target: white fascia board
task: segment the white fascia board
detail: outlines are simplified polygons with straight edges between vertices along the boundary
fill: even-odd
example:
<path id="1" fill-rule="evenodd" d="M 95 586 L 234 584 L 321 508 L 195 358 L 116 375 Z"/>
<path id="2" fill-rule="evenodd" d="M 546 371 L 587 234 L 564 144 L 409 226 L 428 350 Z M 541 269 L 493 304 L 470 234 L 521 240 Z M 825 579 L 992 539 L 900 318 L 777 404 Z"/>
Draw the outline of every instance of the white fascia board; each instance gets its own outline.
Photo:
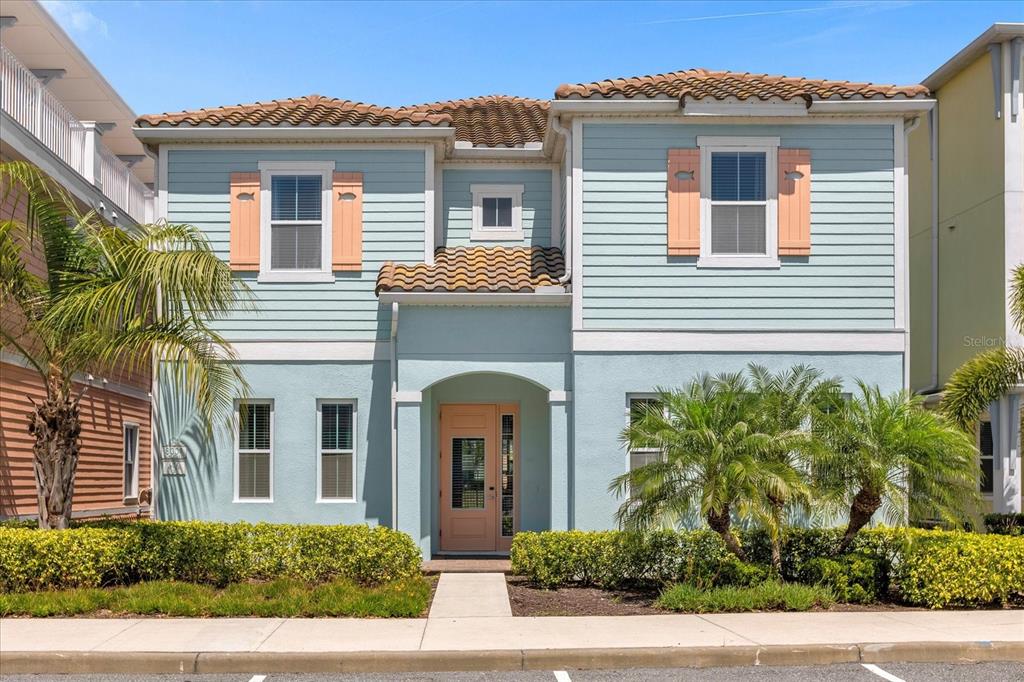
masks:
<path id="1" fill-rule="evenodd" d="M 345 341 L 323 342 L 295 341 L 246 341 L 230 343 L 233 362 L 277 362 L 300 361 L 384 361 L 389 359 L 390 345 L 388 341 Z M 229 355 L 225 348 L 219 347 L 218 354 L 221 358 L 228 359 Z"/>
<path id="2" fill-rule="evenodd" d="M 573 352 L 639 352 L 796 352 L 905 353 L 905 333 L 901 331 L 809 331 L 805 332 L 767 331 L 762 332 L 646 330 L 640 331 L 573 331 Z"/>
<path id="3" fill-rule="evenodd" d="M 605 114 L 680 113 L 680 101 L 672 99 L 593 99 L 553 100 L 550 105 L 551 111 L 556 113 L 577 114 Z"/>
<path id="4" fill-rule="evenodd" d="M 906 100 L 824 100 L 812 102 L 809 110 L 809 114 L 871 114 L 875 115 L 902 114 L 916 115 L 931 110 L 937 102 L 933 99 L 908 99 Z"/>
<path id="5" fill-rule="evenodd" d="M 379 296 L 380 301 L 384 303 L 398 302 L 403 305 L 449 305 L 472 306 L 515 305 L 568 307 L 571 303 L 571 295 L 565 293 L 560 287 L 554 288 L 560 291 L 525 293 L 453 292 L 382 292 Z"/>
<path id="6" fill-rule="evenodd" d="M 546 160 L 547 156 L 542 148 L 504 147 L 481 147 L 461 148 L 456 146 L 449 155 L 450 159 L 465 160 L 473 160 L 478 159 L 482 160 L 527 161 Z"/>
<path id="7" fill-rule="evenodd" d="M 986 51 L 990 43 L 999 42 L 1017 37 L 1024 37 L 1024 23 L 1001 23 L 995 23 L 941 66 L 921 81 L 928 89 L 934 92 L 940 88 L 954 76 Z"/>
<path id="8" fill-rule="evenodd" d="M 807 117 L 808 109 L 805 100 L 787 101 L 740 100 L 733 98 L 725 100 L 701 99 L 685 99 L 682 112 L 684 116 L 748 116 L 752 117 L 769 116 L 796 116 Z"/>
<path id="9" fill-rule="evenodd" d="M 450 127 L 422 126 L 373 127 L 369 126 L 337 127 L 266 127 L 254 126 L 225 128 L 217 127 L 199 127 L 175 128 L 159 127 L 133 127 L 136 137 L 145 142 L 152 143 L 187 141 L 282 140 L 286 141 L 303 140 L 346 140 L 445 139 L 454 137 L 455 129 Z"/>

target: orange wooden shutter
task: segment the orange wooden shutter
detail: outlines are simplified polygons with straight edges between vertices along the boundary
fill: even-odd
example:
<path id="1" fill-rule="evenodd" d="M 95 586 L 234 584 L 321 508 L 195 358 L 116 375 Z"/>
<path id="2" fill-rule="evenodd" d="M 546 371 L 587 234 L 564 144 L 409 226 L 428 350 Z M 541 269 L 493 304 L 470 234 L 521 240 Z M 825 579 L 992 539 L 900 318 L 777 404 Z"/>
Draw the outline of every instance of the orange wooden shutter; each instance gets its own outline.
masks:
<path id="1" fill-rule="evenodd" d="M 334 271 L 360 271 L 362 267 L 362 217 L 363 195 L 363 177 L 361 172 L 333 172 L 332 210 L 332 266 Z"/>
<path id="2" fill-rule="evenodd" d="M 811 203 L 810 199 L 811 169 L 811 152 L 807 149 L 778 149 L 778 255 L 809 255 L 811 248 Z"/>
<path id="3" fill-rule="evenodd" d="M 231 269 L 238 271 L 258 271 L 260 263 L 260 172 L 235 172 L 230 174 L 230 251 L 229 260 Z"/>
<path id="4" fill-rule="evenodd" d="M 700 149 L 669 149 L 668 154 L 668 171 L 667 190 L 668 212 L 668 255 L 674 256 L 700 255 Z"/>

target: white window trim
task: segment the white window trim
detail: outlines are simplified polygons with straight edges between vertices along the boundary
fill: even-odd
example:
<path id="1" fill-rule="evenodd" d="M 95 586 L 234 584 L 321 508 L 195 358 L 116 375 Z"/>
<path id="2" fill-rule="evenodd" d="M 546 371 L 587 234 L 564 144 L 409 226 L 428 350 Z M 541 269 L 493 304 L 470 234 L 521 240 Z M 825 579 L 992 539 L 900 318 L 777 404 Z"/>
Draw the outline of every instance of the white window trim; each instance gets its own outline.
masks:
<path id="1" fill-rule="evenodd" d="M 778 255 L 778 180 L 777 176 L 779 137 L 741 137 L 697 136 L 697 144 L 701 153 L 700 195 L 700 254 L 696 267 L 715 268 L 780 268 L 781 264 Z M 712 254 L 711 223 L 712 204 L 711 199 L 711 154 L 717 152 L 760 152 L 766 155 L 766 197 L 765 206 L 766 254 Z"/>
<path id="2" fill-rule="evenodd" d="M 233 468 L 233 502 L 240 504 L 269 504 L 274 502 L 274 456 L 275 416 L 274 399 L 237 399 L 234 406 L 233 435 L 234 447 Z M 239 439 L 240 407 L 244 404 L 266 404 L 270 406 L 269 417 L 269 461 L 268 465 L 269 475 L 269 498 L 240 498 L 239 493 L 239 475 L 240 469 L 239 465 L 240 445 Z"/>
<path id="3" fill-rule="evenodd" d="M 124 457 L 124 447 L 129 428 L 134 428 L 134 446 L 135 458 L 133 474 L 132 487 L 131 492 L 125 492 L 123 496 L 123 500 L 137 500 L 139 495 L 139 481 L 140 475 L 139 470 L 141 459 L 139 449 L 141 431 L 140 424 L 133 422 L 123 422 L 122 427 L 122 487 L 124 482 L 124 468 L 125 464 Z"/>
<path id="4" fill-rule="evenodd" d="M 316 405 L 316 504 L 349 504 L 357 502 L 357 454 L 358 450 L 357 433 L 357 420 L 358 414 L 357 401 L 353 399 L 317 399 Z M 352 406 L 352 447 L 351 451 L 352 471 L 352 498 L 322 498 L 322 406 L 326 404 L 346 404 Z M 345 450 L 339 450 L 336 454 L 346 454 Z"/>
<path id="5" fill-rule="evenodd" d="M 524 190 L 524 186 L 520 184 L 474 184 L 469 187 L 472 195 L 472 226 L 470 239 L 474 241 L 487 241 L 524 240 L 524 235 L 522 225 L 522 197 Z M 484 228 L 482 222 L 482 202 L 484 198 L 510 198 L 512 202 L 512 229 Z"/>
<path id="6" fill-rule="evenodd" d="M 334 161 L 260 161 L 258 165 L 261 180 L 260 191 L 260 268 L 257 280 L 260 283 L 270 283 L 335 282 L 331 259 L 332 249 L 332 206 Z M 322 203 L 321 268 L 317 270 L 271 270 L 271 178 L 275 175 L 320 175 L 322 179 Z"/>
<path id="7" fill-rule="evenodd" d="M 625 409 L 625 424 L 627 428 L 631 426 L 632 410 L 632 400 L 657 400 L 661 397 L 656 392 L 630 392 L 626 394 Z M 624 471 L 628 474 L 631 470 L 631 455 L 634 453 L 651 453 L 656 452 L 661 454 L 660 448 L 644 448 L 630 449 L 627 444 L 625 448 L 625 454 Z M 627 499 L 631 498 L 631 491 L 627 489 L 626 494 Z"/>

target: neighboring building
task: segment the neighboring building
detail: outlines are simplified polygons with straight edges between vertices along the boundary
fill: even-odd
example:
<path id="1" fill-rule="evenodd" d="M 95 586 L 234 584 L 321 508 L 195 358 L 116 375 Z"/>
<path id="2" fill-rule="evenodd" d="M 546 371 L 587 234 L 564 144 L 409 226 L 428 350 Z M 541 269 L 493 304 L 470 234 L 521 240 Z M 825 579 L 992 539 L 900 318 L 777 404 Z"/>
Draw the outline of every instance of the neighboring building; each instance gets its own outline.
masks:
<path id="1" fill-rule="evenodd" d="M 1024 263 L 1024 96 L 1021 91 L 1022 52 L 1024 24 L 995 24 L 922 82 L 936 98 L 936 106 L 910 137 L 911 389 L 940 397 L 948 378 L 960 365 L 979 353 L 1002 345 L 1023 347 L 1024 341 L 1010 313 L 1010 278 L 1014 269 Z M 1021 403 L 1019 390 L 992 404 L 978 424 L 977 435 L 983 473 L 980 488 L 994 512 L 1021 512 L 1022 498 L 1020 448 Z"/>
<path id="2" fill-rule="evenodd" d="M 142 117 L 135 132 L 158 156 L 159 216 L 198 225 L 255 294 L 255 308 L 215 322 L 236 350 L 251 390 L 236 402 L 236 423 L 209 438 L 189 416 L 189 400 L 160 385 L 156 503 L 159 518 L 389 524 L 411 534 L 425 552 L 506 552 L 515 530 L 612 528 L 619 500 L 607 490 L 611 480 L 650 455 L 624 452 L 618 440 L 633 404 L 658 388 L 681 386 L 702 372 L 739 371 L 752 361 L 780 371 L 802 362 L 839 377 L 851 391 L 857 378 L 893 392 L 907 386 L 907 242 L 906 129 L 933 105 L 926 89 L 692 70 L 559 88 L 553 101 L 496 96 L 392 109 L 318 96 Z"/>
<path id="3" fill-rule="evenodd" d="M 6 0 L 0 9 L 0 160 L 27 160 L 42 169 L 84 208 L 93 208 L 114 225 L 152 220 L 152 194 L 145 184 L 152 181 L 154 166 L 131 131 L 135 115 L 38 2 Z M 145 500 L 151 487 L 150 473 L 151 377 L 147 371 L 80 377 L 85 392 L 81 404 L 83 431 L 73 508 L 75 517 L 150 513 Z M 46 389 L 39 377 L 12 348 L 0 349 L 0 518 L 36 516 L 37 504 L 27 415 Z M 46 274 L 40 244 L 24 254 L 35 274 Z M 25 220 L 23 201 L 13 217 L 11 203 L 0 208 L 1 218 Z M 12 311 L 3 311 L 4 329 L 15 329 L 19 321 Z"/>

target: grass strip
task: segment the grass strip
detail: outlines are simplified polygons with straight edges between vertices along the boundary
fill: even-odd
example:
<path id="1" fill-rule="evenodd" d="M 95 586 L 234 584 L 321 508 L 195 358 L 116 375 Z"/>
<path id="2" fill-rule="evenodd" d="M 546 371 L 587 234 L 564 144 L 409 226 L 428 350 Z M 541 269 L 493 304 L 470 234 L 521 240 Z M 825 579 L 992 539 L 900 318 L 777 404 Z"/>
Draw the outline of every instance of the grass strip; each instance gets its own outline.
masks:
<path id="1" fill-rule="evenodd" d="M 835 604 L 835 598 L 830 588 L 772 581 L 749 587 L 719 587 L 711 589 L 701 589 L 689 584 L 676 584 L 666 589 L 658 598 L 657 605 L 668 610 L 690 613 L 717 613 L 767 611 L 806 611 L 816 607 L 827 608 Z"/>
<path id="2" fill-rule="evenodd" d="M 346 580 L 338 580 L 316 584 L 288 578 L 282 578 L 267 582 L 235 583 L 219 589 L 206 585 L 168 581 L 145 582 L 125 587 L 72 589 L 51 591 L 0 593 L 0 616 L 32 616 L 37 617 L 91 615 L 143 615 L 189 617 L 418 617 L 426 611 L 431 594 L 431 581 L 423 577 L 413 577 L 373 587 L 365 587 Z"/>

